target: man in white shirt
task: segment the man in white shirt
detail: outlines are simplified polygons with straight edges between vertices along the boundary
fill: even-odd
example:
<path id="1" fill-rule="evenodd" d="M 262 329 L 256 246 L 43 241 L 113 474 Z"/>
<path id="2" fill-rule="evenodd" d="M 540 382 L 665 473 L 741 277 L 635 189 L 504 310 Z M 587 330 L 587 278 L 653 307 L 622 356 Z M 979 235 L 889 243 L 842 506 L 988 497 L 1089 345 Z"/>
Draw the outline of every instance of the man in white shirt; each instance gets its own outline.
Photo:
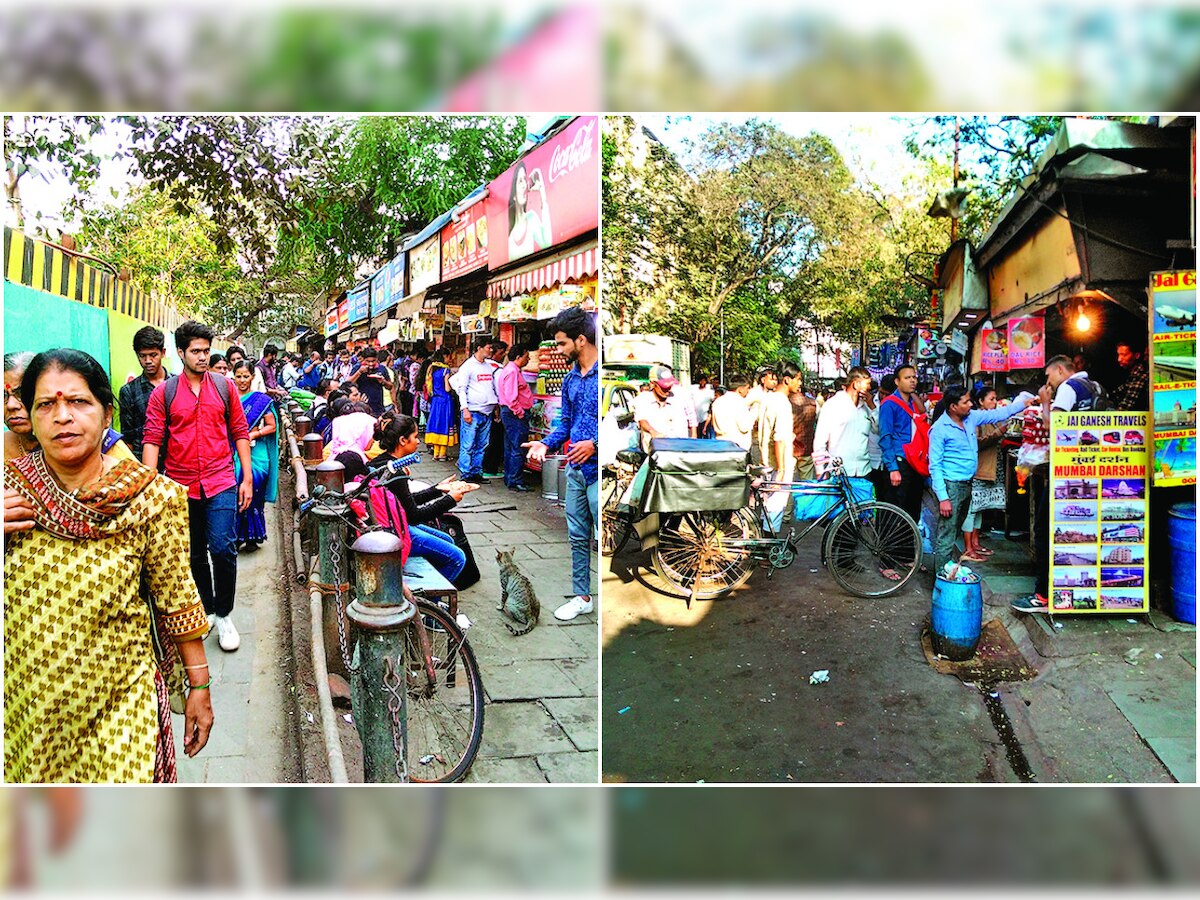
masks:
<path id="1" fill-rule="evenodd" d="M 715 395 L 714 387 L 709 383 L 708 374 L 702 373 L 698 375 L 696 384 L 692 388 L 692 393 L 695 410 L 695 417 L 697 425 L 697 433 L 702 437 L 712 437 L 712 432 L 710 416 L 711 406 L 714 401 Z"/>
<path id="2" fill-rule="evenodd" d="M 780 482 L 792 482 L 795 468 L 793 414 L 789 395 L 800 386 L 800 368 L 791 362 L 782 362 L 775 374 L 775 389 L 764 395 L 759 422 L 759 443 L 763 464 L 774 470 L 773 480 Z M 777 532 L 781 529 L 784 517 L 791 495 L 790 488 L 768 492 L 764 502 L 772 529 Z"/>
<path id="3" fill-rule="evenodd" d="M 724 394 L 713 401 L 710 412 L 715 435 L 719 439 L 728 440 L 747 450 L 752 447 L 755 418 L 750 409 L 746 399 L 750 389 L 749 381 L 744 376 L 734 376 L 730 379 L 729 388 Z"/>
<path id="4" fill-rule="evenodd" d="M 753 433 L 758 434 L 758 424 L 761 414 L 761 406 L 764 399 L 770 392 L 774 391 L 777 385 L 777 377 L 775 371 L 771 368 L 767 367 L 758 370 L 758 383 L 751 388 L 747 396 L 747 406 L 754 420 Z M 769 461 L 761 458 L 757 441 L 752 445 L 752 462 L 756 464 L 769 465 Z"/>
<path id="5" fill-rule="evenodd" d="M 462 415 L 458 466 L 465 482 L 486 485 L 487 481 L 482 475 L 482 462 L 489 435 L 492 416 L 498 404 L 494 375 L 495 369 L 490 358 L 491 340 L 483 337 L 475 342 L 472 356 L 466 359 L 455 376 Z"/>
<path id="6" fill-rule="evenodd" d="M 814 439 L 813 458 L 819 477 L 829 471 L 833 458 L 841 458 L 845 472 L 849 477 L 866 477 L 871 470 L 869 455 L 869 436 L 873 421 L 863 399 L 870 389 L 870 375 L 863 367 L 853 367 L 848 374 L 844 389 L 831 396 L 822 407 L 818 416 Z"/>
<path id="7" fill-rule="evenodd" d="M 641 444 L 644 452 L 649 452 L 651 440 L 656 437 L 668 437 L 677 438 L 696 437 L 696 426 L 690 423 L 686 408 L 687 402 L 672 390 L 680 383 L 667 366 L 654 366 L 650 372 L 650 391 L 639 392 L 633 403 L 634 418 L 641 432 Z"/>

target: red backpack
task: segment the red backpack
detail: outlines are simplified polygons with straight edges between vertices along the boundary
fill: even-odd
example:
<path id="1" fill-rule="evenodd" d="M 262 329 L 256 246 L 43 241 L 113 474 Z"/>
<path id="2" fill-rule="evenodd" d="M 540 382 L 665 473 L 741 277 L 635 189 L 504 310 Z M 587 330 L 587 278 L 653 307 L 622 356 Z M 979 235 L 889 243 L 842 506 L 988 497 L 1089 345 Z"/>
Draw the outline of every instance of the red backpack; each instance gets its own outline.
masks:
<path id="1" fill-rule="evenodd" d="M 916 473 L 923 476 L 929 476 L 929 436 L 930 426 L 926 415 L 917 413 L 895 395 L 885 397 L 884 402 L 891 401 L 895 403 L 907 412 L 912 421 L 912 437 L 910 442 L 903 445 L 902 449 L 906 460 Z"/>
<path id="2" fill-rule="evenodd" d="M 401 555 L 402 565 L 406 564 L 411 551 L 412 541 L 404 510 L 393 492 L 387 488 L 374 485 L 369 490 L 370 501 L 378 525 L 396 534 L 402 542 Z M 366 519 L 366 505 L 361 499 L 354 499 L 349 502 L 361 519 Z"/>

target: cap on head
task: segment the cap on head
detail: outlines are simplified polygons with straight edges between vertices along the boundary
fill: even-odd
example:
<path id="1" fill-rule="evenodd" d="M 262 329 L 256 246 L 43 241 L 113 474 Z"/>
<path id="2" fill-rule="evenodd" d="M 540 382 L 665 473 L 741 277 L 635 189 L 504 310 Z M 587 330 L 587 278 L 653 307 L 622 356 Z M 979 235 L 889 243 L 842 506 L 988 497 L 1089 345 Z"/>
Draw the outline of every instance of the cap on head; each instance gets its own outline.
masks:
<path id="1" fill-rule="evenodd" d="M 674 376 L 672 371 L 669 367 L 661 365 L 652 366 L 649 372 L 649 380 L 662 390 L 669 390 L 680 383 Z"/>

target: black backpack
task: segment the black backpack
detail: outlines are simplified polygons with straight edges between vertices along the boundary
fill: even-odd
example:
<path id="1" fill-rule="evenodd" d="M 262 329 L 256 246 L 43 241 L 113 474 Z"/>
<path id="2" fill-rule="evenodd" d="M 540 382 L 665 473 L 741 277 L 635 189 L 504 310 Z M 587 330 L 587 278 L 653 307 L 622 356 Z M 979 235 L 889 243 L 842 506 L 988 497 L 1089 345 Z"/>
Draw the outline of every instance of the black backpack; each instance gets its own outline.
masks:
<path id="1" fill-rule="evenodd" d="M 170 426 L 170 409 L 177 393 L 181 375 L 173 375 L 164 382 L 164 424 L 157 469 L 160 473 L 164 472 Z M 229 437 L 231 450 L 234 446 L 230 425 L 231 406 L 229 385 L 226 378 L 213 376 L 213 381 L 218 393 L 224 402 L 226 423 L 229 430 Z"/>
<path id="2" fill-rule="evenodd" d="M 1068 383 L 1076 393 L 1076 402 L 1072 411 L 1103 411 L 1113 409 L 1107 393 L 1101 384 L 1091 379 L 1079 376 L 1068 379 Z"/>

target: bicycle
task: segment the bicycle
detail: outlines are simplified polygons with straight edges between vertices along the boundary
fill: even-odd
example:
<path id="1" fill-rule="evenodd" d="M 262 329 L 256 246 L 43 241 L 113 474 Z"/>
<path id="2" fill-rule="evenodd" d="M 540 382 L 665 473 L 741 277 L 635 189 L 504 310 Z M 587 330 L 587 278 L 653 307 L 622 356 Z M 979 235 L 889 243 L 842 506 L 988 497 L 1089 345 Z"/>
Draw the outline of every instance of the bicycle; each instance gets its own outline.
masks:
<path id="1" fill-rule="evenodd" d="M 412 592 L 418 612 L 405 627 L 401 668 L 406 682 L 407 715 L 405 769 L 410 782 L 455 782 L 466 776 L 478 752 L 483 733 L 484 697 L 482 679 L 476 658 L 461 628 L 444 607 L 427 600 L 417 592 Z M 347 583 L 353 596 L 354 566 L 343 571 L 341 549 L 353 553 L 351 545 L 359 534 L 383 529 L 377 524 L 367 491 L 373 482 L 383 487 L 400 478 L 408 478 L 402 467 L 420 461 L 417 453 L 371 471 L 364 479 L 340 492 L 317 487 L 299 507 L 302 518 L 319 505 L 348 527 L 345 542 L 331 545 L 339 645 L 347 671 L 354 672 L 347 639 L 346 609 L 350 598 L 343 600 L 341 585 Z M 350 502 L 364 497 L 366 517 L 360 516 Z M 393 728 L 399 728 L 398 709 L 393 711 Z"/>
<path id="2" fill-rule="evenodd" d="M 735 511 L 696 511 L 666 515 L 652 556 L 655 570 L 666 582 L 689 595 L 687 600 L 719 598 L 746 583 L 759 563 L 767 565 L 769 578 L 774 570 L 789 567 L 795 559 L 797 544 L 816 528 L 825 528 L 821 559 L 839 586 L 852 595 L 865 598 L 885 597 L 902 589 L 920 568 L 921 542 L 918 527 L 901 508 L 880 501 L 859 499 L 839 460 L 834 459 L 830 479 L 820 482 L 776 482 L 764 480 L 769 469 L 751 467 L 751 505 Z M 828 507 L 797 536 L 791 527 L 785 535 L 772 528 L 764 497 L 772 489 L 807 496 L 828 498 Z"/>
<path id="3" fill-rule="evenodd" d="M 618 450 L 616 462 L 604 467 L 601 474 L 601 554 L 605 557 L 611 557 L 622 550 L 635 530 L 631 511 L 620 504 L 646 455 L 640 451 L 631 449 Z"/>

